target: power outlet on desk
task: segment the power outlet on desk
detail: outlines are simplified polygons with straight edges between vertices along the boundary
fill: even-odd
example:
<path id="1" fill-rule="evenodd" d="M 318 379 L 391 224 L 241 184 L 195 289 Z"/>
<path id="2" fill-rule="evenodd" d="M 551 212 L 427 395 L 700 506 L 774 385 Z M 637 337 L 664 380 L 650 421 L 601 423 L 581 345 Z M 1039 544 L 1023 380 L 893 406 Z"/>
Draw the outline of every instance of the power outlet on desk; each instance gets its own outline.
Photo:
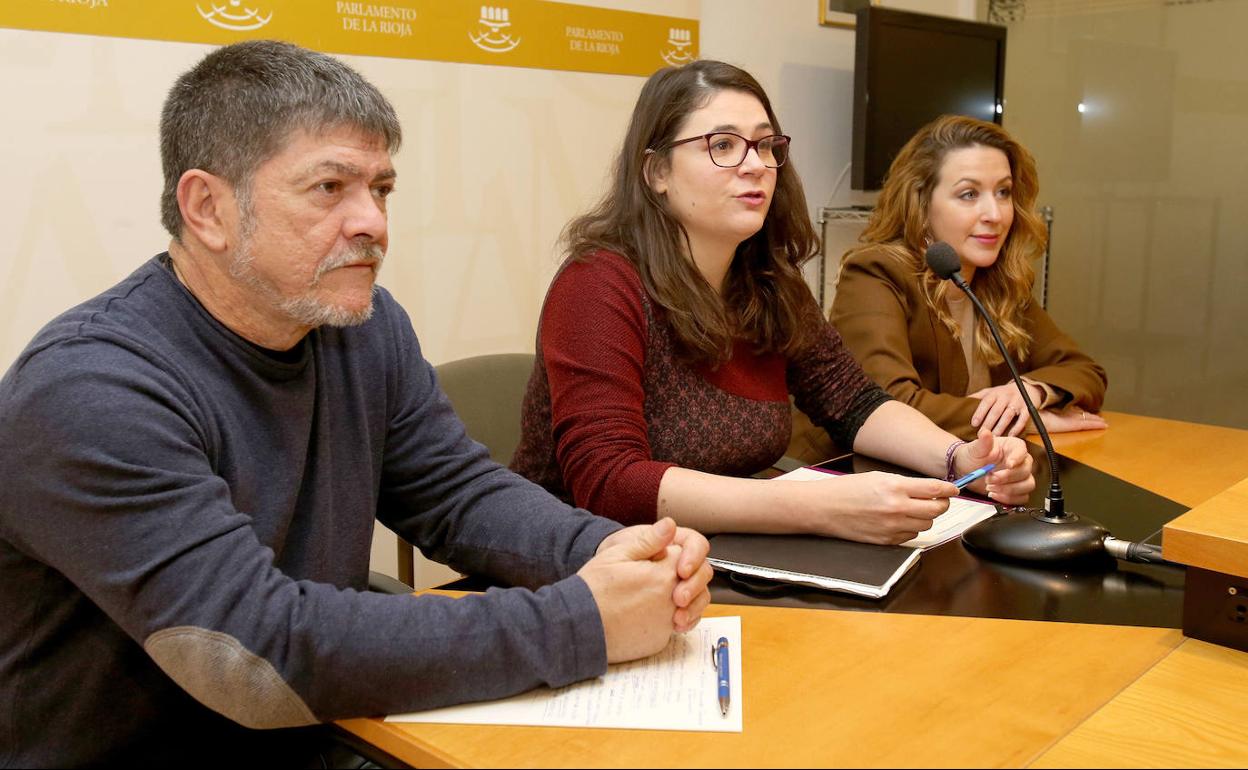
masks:
<path id="1" fill-rule="evenodd" d="M 1183 615 L 1183 631 L 1186 636 L 1241 650 L 1248 651 L 1248 578 L 1188 566 L 1187 571 Z"/>

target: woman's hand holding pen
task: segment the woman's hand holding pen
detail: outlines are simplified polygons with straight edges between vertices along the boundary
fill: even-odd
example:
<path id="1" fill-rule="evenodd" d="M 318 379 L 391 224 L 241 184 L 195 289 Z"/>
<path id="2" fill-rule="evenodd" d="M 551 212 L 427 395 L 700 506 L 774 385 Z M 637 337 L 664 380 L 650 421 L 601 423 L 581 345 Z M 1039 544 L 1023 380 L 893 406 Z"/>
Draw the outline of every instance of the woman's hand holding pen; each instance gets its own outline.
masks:
<path id="1" fill-rule="evenodd" d="M 969 488 L 1004 505 L 1020 505 L 1025 503 L 1036 486 L 1032 470 L 1033 461 L 1024 440 L 1014 437 L 997 437 L 986 427 L 981 427 L 977 439 L 958 448 L 954 455 L 954 465 L 955 475 L 963 475 L 990 463 L 996 464 L 994 469 L 983 478 L 972 483 Z"/>
<path id="2" fill-rule="evenodd" d="M 929 478 L 913 478 L 882 472 L 868 472 L 829 477 L 826 481 L 788 481 L 779 478 L 769 483 L 785 485 L 782 501 L 799 512 L 804 526 L 799 530 L 875 544 L 901 544 L 931 528 L 933 520 L 949 508 L 949 498 L 958 494 L 958 488 L 951 482 Z M 981 428 L 978 439 L 959 446 L 954 455 L 955 475 L 961 476 L 990 464 L 995 465 L 986 475 L 972 482 L 968 487 L 1005 505 L 1024 504 L 1036 486 L 1032 471 L 1033 460 L 1024 441 L 1013 437 L 996 437 L 986 428 Z"/>
<path id="3" fill-rule="evenodd" d="M 791 497 L 794 504 L 806 511 L 805 518 L 809 525 L 808 531 L 849 540 L 878 544 L 900 544 L 931 528 L 934 519 L 948 509 L 950 497 L 957 494 L 957 488 L 949 482 L 926 478 L 911 478 L 883 472 L 868 472 L 829 477 L 826 481 L 788 481 L 780 479 L 769 482 L 789 486 L 786 497 Z"/>

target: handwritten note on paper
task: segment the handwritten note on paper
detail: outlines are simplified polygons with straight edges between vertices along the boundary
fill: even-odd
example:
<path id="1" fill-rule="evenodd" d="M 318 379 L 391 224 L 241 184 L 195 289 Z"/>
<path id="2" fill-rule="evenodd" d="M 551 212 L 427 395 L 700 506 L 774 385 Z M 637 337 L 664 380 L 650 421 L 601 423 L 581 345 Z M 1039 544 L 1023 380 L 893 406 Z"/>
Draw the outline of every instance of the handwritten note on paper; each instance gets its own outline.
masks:
<path id="1" fill-rule="evenodd" d="M 557 689 L 541 688 L 507 699 L 390 716 L 385 721 L 431 723 L 487 724 L 735 732 L 742 732 L 742 666 L 740 617 L 703 618 L 695 629 L 683 635 L 674 635 L 665 650 L 647 659 L 610 666 L 605 676 Z M 720 714 L 716 674 L 709 650 L 720 637 L 729 639 L 731 703 L 727 716 Z"/>
<path id="2" fill-rule="evenodd" d="M 933 520 L 931 528 L 901 545 L 925 550 L 942 544 L 958 537 L 973 525 L 996 514 L 995 505 L 962 497 L 950 498 L 950 505 L 947 511 Z M 793 481 L 802 481 L 825 480 L 830 476 L 845 475 L 835 471 L 827 471 L 804 467 L 784 474 L 776 478 Z"/>

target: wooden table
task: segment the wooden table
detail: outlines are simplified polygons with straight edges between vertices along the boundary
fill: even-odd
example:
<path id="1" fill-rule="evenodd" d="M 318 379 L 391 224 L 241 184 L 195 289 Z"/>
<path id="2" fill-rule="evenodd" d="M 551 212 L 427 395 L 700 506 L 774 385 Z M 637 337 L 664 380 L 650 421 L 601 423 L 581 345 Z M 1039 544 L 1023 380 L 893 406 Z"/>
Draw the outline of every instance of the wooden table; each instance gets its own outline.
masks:
<path id="1" fill-rule="evenodd" d="M 545 766 L 711 766 L 734 767 L 815 766 L 1246 766 L 1248 759 L 1248 654 L 1185 639 L 1174 629 L 747 606 L 715 606 L 707 615 L 741 615 L 743 636 L 744 733 L 738 734 L 384 723 L 370 718 L 338 723 L 362 739 L 413 765 L 436 767 Z M 1196 505 L 1248 475 L 1248 432 L 1110 413 L 1110 430 L 1054 437 L 1060 453 L 1188 505 Z"/>
<path id="2" fill-rule="evenodd" d="M 742 616 L 744 730 L 741 734 L 442 725 L 393 724 L 357 719 L 342 725 L 389 753 L 419 766 L 692 767 L 856 766 L 890 767 L 924 765 L 967 767 L 1023 764 L 1082 722 L 1120 690 L 1166 656 L 1183 640 L 1178 630 L 1043 622 L 719 605 L 707 614 Z M 1047 659 L 1035 653 L 1042 648 L 1085 652 Z M 1091 649 L 1105 652 L 1105 663 L 1085 653 Z M 1045 702 L 1063 704 L 1058 709 L 1039 706 Z"/>
<path id="3" fill-rule="evenodd" d="M 1172 652 L 1038 758 L 1033 767 L 1248 767 L 1248 654 L 1193 639 L 1186 639 Z M 1229 523 L 1244 533 L 1248 512 L 1243 506 L 1202 506 L 1212 497 L 1230 489 L 1230 499 L 1248 503 L 1248 431 L 1107 412 L 1109 430 L 1052 436 L 1055 451 L 1191 507 L 1201 506 L 1200 515 L 1183 527 L 1190 530 L 1194 522 L 1225 530 Z M 1194 546 L 1182 541 L 1182 554 L 1169 546 L 1170 531 L 1162 541 L 1167 557 L 1186 560 Z M 1219 568 L 1243 575 L 1243 563 L 1228 563 Z M 1216 523 L 1202 518 L 1217 515 Z"/>

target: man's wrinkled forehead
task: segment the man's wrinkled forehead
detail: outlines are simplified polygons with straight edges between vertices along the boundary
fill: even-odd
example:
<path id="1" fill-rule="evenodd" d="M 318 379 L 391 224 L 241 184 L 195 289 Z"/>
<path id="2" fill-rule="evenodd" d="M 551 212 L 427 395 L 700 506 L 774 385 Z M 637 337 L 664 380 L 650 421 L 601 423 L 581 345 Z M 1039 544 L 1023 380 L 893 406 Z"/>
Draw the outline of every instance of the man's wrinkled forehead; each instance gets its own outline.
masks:
<path id="1" fill-rule="evenodd" d="M 287 132 L 274 151 L 260 166 L 275 163 L 285 167 L 284 176 L 293 181 L 311 181 L 320 176 L 329 175 L 350 179 L 365 179 L 371 183 L 393 181 L 397 176 L 391 152 L 384 137 L 368 133 L 348 124 L 335 124 L 313 131 L 301 128 Z"/>
<path id="2" fill-rule="evenodd" d="M 333 159 L 324 159 L 318 160 L 312 159 L 307 166 L 299 170 L 295 180 L 310 182 L 317 178 L 328 175 L 351 179 L 367 178 L 370 183 L 392 181 L 397 178 L 397 173 L 391 164 L 387 164 L 382 168 L 375 170 L 371 170 L 357 164 Z"/>

